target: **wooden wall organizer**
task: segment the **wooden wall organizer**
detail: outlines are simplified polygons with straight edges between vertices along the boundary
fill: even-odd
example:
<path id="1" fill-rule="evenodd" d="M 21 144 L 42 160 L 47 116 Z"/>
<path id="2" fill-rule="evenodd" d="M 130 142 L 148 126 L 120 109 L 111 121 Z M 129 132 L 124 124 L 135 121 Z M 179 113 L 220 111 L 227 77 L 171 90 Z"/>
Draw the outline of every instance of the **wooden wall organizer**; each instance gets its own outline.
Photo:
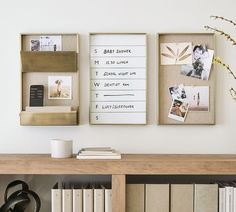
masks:
<path id="1" fill-rule="evenodd" d="M 202 44 L 206 44 L 209 49 L 215 50 L 215 39 L 213 33 L 162 33 L 157 35 L 158 62 L 158 89 L 159 95 L 158 106 L 158 123 L 162 125 L 175 125 L 206 124 L 212 125 L 215 124 L 215 81 L 216 75 L 213 64 L 210 74 L 210 77 L 208 81 L 200 80 L 190 77 L 185 76 L 180 74 L 180 65 L 161 65 L 160 44 L 165 43 L 192 42 L 193 45 Z M 168 88 L 177 84 L 182 84 L 192 86 L 209 86 L 210 90 L 209 91 L 209 108 L 210 108 L 208 112 L 189 112 L 185 121 L 186 122 L 179 122 L 175 120 L 168 118 L 168 116 L 171 105 L 172 100 L 169 93 Z"/>
<path id="2" fill-rule="evenodd" d="M 79 125 L 79 52 L 79 34 L 21 34 L 21 65 L 22 63 L 21 72 L 21 104 L 20 125 L 39 126 Z M 39 84 L 44 85 L 44 106 L 71 106 L 72 110 L 71 112 L 57 112 L 53 113 L 47 112 L 26 112 L 25 109 L 29 104 L 30 85 L 37 85 Z M 61 76 L 72 76 L 72 99 L 63 99 L 49 100 L 47 96 L 48 89 L 47 88 L 47 84 L 48 76 Z M 39 39 L 40 36 L 44 36 L 46 35 L 60 35 L 62 38 L 62 51 L 51 52 L 47 51 L 42 52 L 38 51 L 30 51 L 30 39 Z"/>

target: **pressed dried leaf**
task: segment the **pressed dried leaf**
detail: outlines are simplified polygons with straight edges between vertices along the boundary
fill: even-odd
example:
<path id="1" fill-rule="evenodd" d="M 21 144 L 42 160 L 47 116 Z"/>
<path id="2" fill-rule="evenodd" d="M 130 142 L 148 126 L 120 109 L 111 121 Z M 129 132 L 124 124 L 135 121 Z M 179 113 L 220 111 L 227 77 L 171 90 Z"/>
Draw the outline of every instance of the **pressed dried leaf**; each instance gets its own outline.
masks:
<path id="1" fill-rule="evenodd" d="M 179 55 L 179 58 L 183 56 L 185 54 L 189 47 L 189 45 L 185 47 Z"/>
<path id="2" fill-rule="evenodd" d="M 175 57 L 171 55 L 165 53 L 161 53 L 162 56 L 167 57 L 173 59 L 175 59 Z"/>
<path id="3" fill-rule="evenodd" d="M 174 50 L 172 49 L 168 46 L 165 47 L 170 51 L 173 56 L 176 56 Z"/>
<path id="4" fill-rule="evenodd" d="M 186 55 L 185 55 L 177 60 L 181 61 L 186 59 L 193 54 L 191 54 L 191 53 Z"/>

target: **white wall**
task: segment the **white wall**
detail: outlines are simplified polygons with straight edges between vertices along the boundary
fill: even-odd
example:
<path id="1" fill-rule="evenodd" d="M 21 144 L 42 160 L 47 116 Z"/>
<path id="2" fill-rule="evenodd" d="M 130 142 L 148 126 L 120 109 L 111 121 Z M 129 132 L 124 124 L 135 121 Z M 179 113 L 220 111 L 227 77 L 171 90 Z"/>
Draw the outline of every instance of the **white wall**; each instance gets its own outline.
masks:
<path id="1" fill-rule="evenodd" d="M 204 32 L 203 25 L 208 24 L 220 26 L 219 22 L 210 20 L 209 16 L 213 14 L 221 15 L 231 18 L 235 18 L 236 0 L 200 0 L 196 1 L 190 0 L 85 0 L 46 0 L 36 1 L 24 0 L 16 1 L 1 1 L 0 10 L 0 58 L 1 78 L 0 89 L 1 93 L 0 116 L 0 131 L 1 139 L 0 153 L 46 153 L 50 151 L 49 138 L 72 138 L 75 142 L 74 151 L 77 151 L 78 146 L 111 146 L 125 153 L 236 153 L 236 141 L 235 137 L 236 121 L 236 103 L 230 97 L 228 91 L 231 85 L 236 87 L 236 81 L 218 67 L 217 73 L 218 77 L 217 84 L 217 108 L 216 112 L 217 122 L 216 126 L 156 126 L 156 104 L 157 100 L 156 85 L 157 81 L 156 64 L 155 33 L 160 32 Z M 77 32 L 81 34 L 81 97 L 80 126 L 66 127 L 23 127 L 19 125 L 20 99 L 20 62 L 19 51 L 20 47 L 19 36 L 23 32 Z M 149 124 L 145 126 L 92 126 L 88 125 L 89 109 L 88 36 L 88 32 L 147 32 L 149 36 L 149 97 L 148 114 Z M 233 47 L 218 36 L 217 41 L 218 54 L 236 70 L 235 55 L 236 47 Z M 226 31 L 236 34 L 236 29 L 225 23 L 224 27 Z"/>

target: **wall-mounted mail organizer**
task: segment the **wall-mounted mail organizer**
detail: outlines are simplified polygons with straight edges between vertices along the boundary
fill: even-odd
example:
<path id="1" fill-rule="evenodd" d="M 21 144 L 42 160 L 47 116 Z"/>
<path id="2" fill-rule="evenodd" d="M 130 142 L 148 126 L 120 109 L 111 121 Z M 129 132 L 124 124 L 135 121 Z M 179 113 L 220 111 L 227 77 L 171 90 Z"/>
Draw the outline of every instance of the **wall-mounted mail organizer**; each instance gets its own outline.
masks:
<path id="1" fill-rule="evenodd" d="M 215 51 L 214 34 L 210 33 L 165 33 L 157 35 L 158 61 L 158 70 L 159 68 L 158 83 L 159 97 L 158 106 L 159 116 L 158 114 L 159 124 L 187 124 L 215 124 L 215 77 L 216 75 L 213 64 L 213 59 Z"/>
<path id="2" fill-rule="evenodd" d="M 79 34 L 22 34 L 21 37 L 21 89 L 21 102 L 20 125 L 49 125 L 53 126 L 60 125 L 78 125 L 79 121 L 79 69 Z"/>
<path id="3" fill-rule="evenodd" d="M 147 84 L 146 80 L 147 70 L 147 37 L 145 33 L 91 33 L 90 36 L 90 124 L 146 124 L 146 99 Z"/>

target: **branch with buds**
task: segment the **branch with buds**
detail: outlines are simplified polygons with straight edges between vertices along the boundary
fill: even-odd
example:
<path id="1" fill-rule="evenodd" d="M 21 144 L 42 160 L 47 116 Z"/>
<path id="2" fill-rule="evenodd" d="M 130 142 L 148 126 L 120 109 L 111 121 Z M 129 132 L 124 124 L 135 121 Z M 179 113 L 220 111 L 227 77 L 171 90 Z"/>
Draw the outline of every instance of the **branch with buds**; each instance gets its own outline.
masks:
<path id="1" fill-rule="evenodd" d="M 204 29 L 210 30 L 214 32 L 219 34 L 224 37 L 229 41 L 233 44 L 231 45 L 236 45 L 236 43 L 235 39 L 231 37 L 232 36 L 219 29 L 208 26 L 203 26 L 206 28 Z M 236 79 L 236 75 L 231 69 L 229 65 L 224 63 L 219 57 L 215 57 L 214 59 L 214 63 L 221 65 L 226 70 L 227 70 L 230 75 L 235 79 Z M 227 22 L 233 25 L 234 26 L 236 26 L 236 22 L 233 21 L 229 19 L 227 19 L 221 16 L 211 16 L 211 18 L 218 19 L 223 20 L 221 21 Z M 230 93 L 233 99 L 236 100 L 236 91 L 235 89 L 231 87 L 230 89 Z"/>

